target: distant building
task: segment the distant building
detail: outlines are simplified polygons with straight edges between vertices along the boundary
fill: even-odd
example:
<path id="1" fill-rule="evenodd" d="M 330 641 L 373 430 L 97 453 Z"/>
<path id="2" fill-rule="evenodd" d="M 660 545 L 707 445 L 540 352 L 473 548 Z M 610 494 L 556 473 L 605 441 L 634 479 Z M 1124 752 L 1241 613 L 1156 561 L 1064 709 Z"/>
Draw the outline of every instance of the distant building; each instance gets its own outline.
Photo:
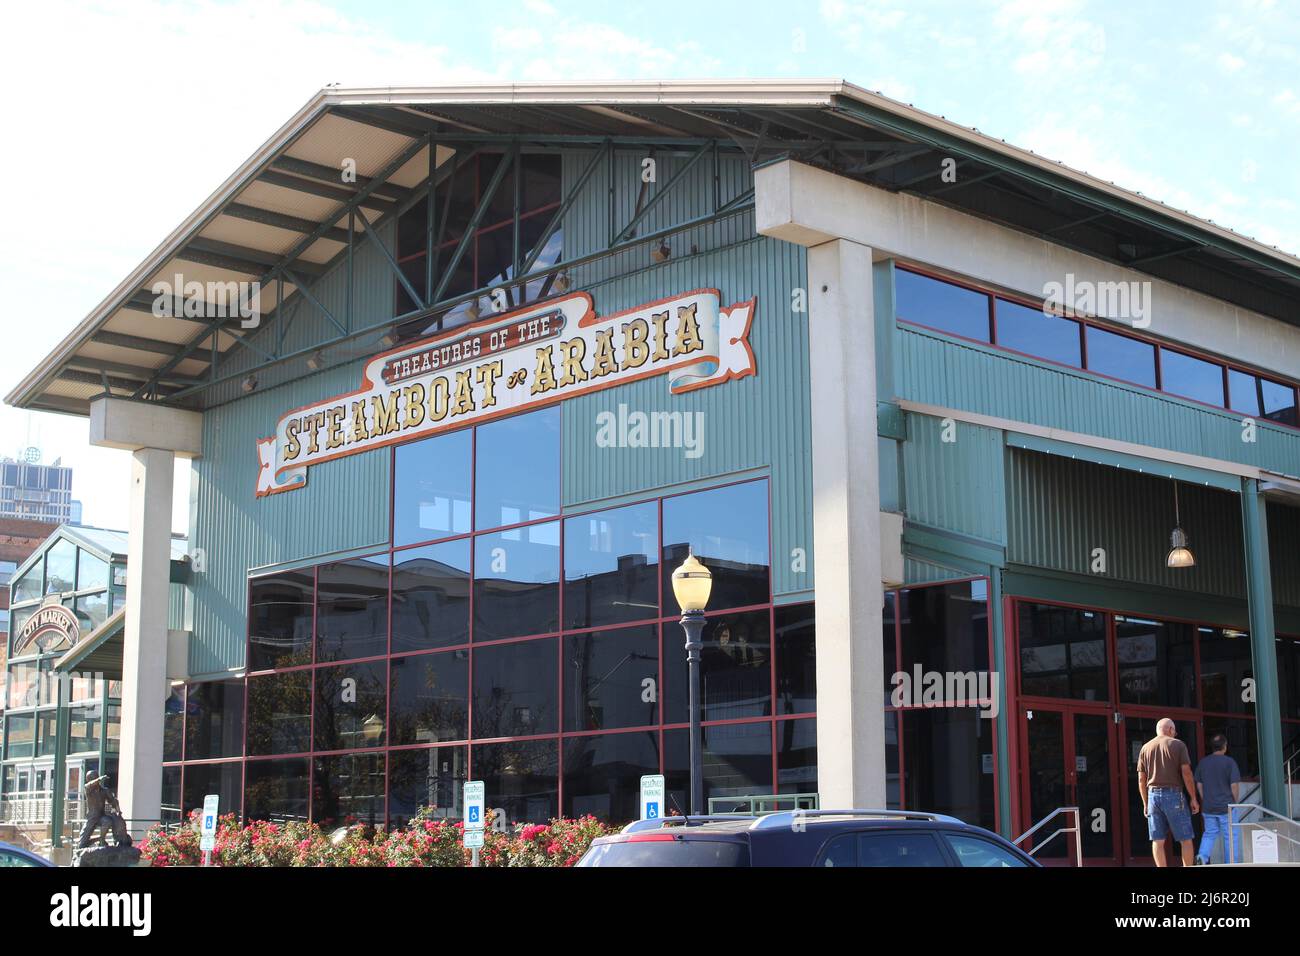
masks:
<path id="1" fill-rule="evenodd" d="M 49 534 L 49 525 L 45 522 L 10 518 L 0 518 L 0 668 L 7 659 L 9 623 L 9 583 L 16 570 L 31 554 L 37 550 Z M 4 709 L 6 696 L 4 692 L 4 677 L 0 673 L 0 714 Z"/>
<path id="2" fill-rule="evenodd" d="M 71 499 L 72 468 L 60 465 L 61 459 L 57 459 L 50 465 L 41 464 L 39 449 L 28 448 L 21 461 L 8 458 L 0 459 L 0 518 L 17 518 L 59 524 L 80 520 L 80 503 Z"/>
<path id="3" fill-rule="evenodd" d="M 81 789 L 86 779 L 105 773 L 116 786 L 122 705 L 122 647 L 127 591 L 127 533 L 67 524 L 54 529 L 42 522 L 20 522 L 28 533 L 45 531 L 29 545 L 27 555 L 9 574 L 4 599 L 13 605 L 11 632 L 5 640 L 6 709 L 0 717 L 4 749 L 0 755 L 0 840 L 17 831 L 35 843 L 59 845 L 76 834 L 84 820 Z M 183 582 L 186 548 L 184 538 L 172 537 L 168 624 L 178 629 L 184 626 L 186 586 Z M 179 728 L 179 698 L 175 693 L 165 706 Z M 0 555 L 4 555 L 5 523 L 0 519 Z"/>

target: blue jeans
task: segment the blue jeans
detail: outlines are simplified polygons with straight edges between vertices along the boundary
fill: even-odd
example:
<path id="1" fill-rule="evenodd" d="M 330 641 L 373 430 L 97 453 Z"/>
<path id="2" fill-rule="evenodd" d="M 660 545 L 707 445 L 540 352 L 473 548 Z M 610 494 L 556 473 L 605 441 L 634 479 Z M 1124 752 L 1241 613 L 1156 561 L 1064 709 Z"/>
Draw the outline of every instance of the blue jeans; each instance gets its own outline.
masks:
<path id="1" fill-rule="evenodd" d="M 1175 840 L 1179 842 L 1190 841 L 1194 836 L 1187 799 L 1182 789 L 1152 787 L 1148 792 L 1148 823 L 1149 835 L 1152 842 L 1163 842 L 1172 831 Z"/>
<path id="2" fill-rule="evenodd" d="M 1242 862 L 1241 839 L 1241 828 L 1234 828 L 1232 846 L 1228 847 L 1229 813 L 1225 812 L 1220 814 L 1203 812 L 1204 831 L 1198 854 L 1203 863 L 1210 863 L 1215 848 L 1221 837 L 1224 842 L 1225 862 L 1231 863 Z"/>

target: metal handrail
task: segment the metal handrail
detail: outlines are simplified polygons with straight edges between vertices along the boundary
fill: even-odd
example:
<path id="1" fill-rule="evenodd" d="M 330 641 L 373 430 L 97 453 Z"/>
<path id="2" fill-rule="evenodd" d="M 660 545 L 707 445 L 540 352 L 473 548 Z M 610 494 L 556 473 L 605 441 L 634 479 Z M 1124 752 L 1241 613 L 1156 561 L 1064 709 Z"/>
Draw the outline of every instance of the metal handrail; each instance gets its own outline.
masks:
<path id="1" fill-rule="evenodd" d="M 1060 814 L 1073 814 L 1074 823 L 1073 827 L 1058 827 L 1054 832 L 1031 849 L 1025 852 L 1033 858 L 1036 852 L 1057 836 L 1063 833 L 1075 833 L 1075 845 L 1076 867 L 1083 867 L 1082 856 L 1081 822 L 1080 809 L 1077 805 L 1057 808 L 1022 834 L 1010 841 L 1014 844 L 1019 845 L 1028 837 L 1032 835 Z"/>
<path id="2" fill-rule="evenodd" d="M 1228 842 L 1225 851 L 1235 845 L 1237 827 L 1245 828 L 1250 827 L 1261 828 L 1269 821 L 1264 819 L 1252 820 L 1238 820 L 1235 810 L 1244 809 L 1247 815 L 1252 812 L 1257 812 L 1289 826 L 1294 831 L 1300 830 L 1300 825 L 1293 819 L 1258 804 L 1229 803 Z M 1300 840 L 1285 833 L 1273 830 L 1274 835 L 1296 847 L 1300 847 Z M 1243 848 L 1243 860 L 1244 864 L 1244 846 Z"/>

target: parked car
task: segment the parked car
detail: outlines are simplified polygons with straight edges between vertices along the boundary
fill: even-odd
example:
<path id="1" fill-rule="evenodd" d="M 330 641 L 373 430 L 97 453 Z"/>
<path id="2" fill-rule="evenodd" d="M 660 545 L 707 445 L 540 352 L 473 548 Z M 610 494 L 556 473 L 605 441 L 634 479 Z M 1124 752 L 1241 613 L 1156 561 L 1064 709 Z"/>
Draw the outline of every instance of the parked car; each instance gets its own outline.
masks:
<path id="1" fill-rule="evenodd" d="M 0 842 L 0 868 L 9 867 L 55 867 L 54 863 L 34 853 L 11 844 Z"/>
<path id="2" fill-rule="evenodd" d="M 871 810 L 782 811 L 757 817 L 733 815 L 674 817 L 633 822 L 618 834 L 596 839 L 577 867 L 703 866 L 707 867 L 787 866 L 798 867 L 973 867 L 1017 868 L 1041 866 L 1031 856 L 996 834 L 946 815 L 911 811 Z"/>

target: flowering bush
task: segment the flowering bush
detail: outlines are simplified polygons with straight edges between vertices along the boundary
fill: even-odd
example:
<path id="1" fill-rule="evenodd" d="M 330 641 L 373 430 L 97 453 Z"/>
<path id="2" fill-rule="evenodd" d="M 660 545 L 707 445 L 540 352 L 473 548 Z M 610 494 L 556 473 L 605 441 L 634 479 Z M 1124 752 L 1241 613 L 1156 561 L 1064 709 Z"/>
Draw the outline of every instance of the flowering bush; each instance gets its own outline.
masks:
<path id="1" fill-rule="evenodd" d="M 242 825 L 233 813 L 219 818 L 211 862 L 216 866 L 299 867 L 468 867 L 472 853 L 462 845 L 463 824 L 438 817 L 422 808 L 405 827 L 389 831 L 356 825 L 327 836 L 316 823 L 253 821 Z M 480 866 L 532 866 L 565 867 L 574 865 L 596 837 L 616 831 L 589 815 L 578 819 L 555 819 L 544 825 L 527 824 L 511 835 L 495 829 L 490 811 L 480 855 Z M 141 846 L 142 858 L 152 866 L 200 866 L 199 810 L 192 812 L 186 825 L 170 830 L 152 827 Z"/>

